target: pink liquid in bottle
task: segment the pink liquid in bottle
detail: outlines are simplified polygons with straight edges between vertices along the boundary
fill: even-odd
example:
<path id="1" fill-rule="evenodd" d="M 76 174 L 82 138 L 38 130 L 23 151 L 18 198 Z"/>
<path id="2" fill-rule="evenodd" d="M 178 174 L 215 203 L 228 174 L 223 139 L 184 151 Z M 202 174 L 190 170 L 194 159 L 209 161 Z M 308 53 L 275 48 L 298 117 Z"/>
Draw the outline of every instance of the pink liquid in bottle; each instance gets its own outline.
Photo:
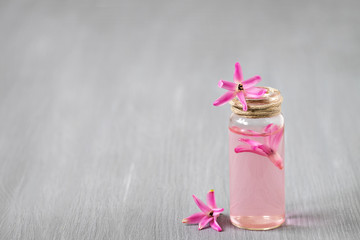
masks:
<path id="1" fill-rule="evenodd" d="M 285 203 L 284 168 L 282 170 L 277 166 L 266 156 L 259 155 L 252 152 L 245 152 L 235 153 L 234 149 L 240 145 L 246 146 L 246 143 L 239 141 L 240 138 L 253 140 L 263 144 L 269 145 L 269 138 L 277 132 L 255 134 L 257 133 L 247 131 L 238 127 L 229 127 L 229 141 L 230 193 L 230 214 L 231 222 L 238 227 L 253 230 L 265 230 L 275 228 L 281 225 L 285 219 Z M 284 144 L 283 135 L 280 135 L 278 145 L 276 151 L 284 161 Z M 282 125 L 278 131 L 284 131 Z"/>

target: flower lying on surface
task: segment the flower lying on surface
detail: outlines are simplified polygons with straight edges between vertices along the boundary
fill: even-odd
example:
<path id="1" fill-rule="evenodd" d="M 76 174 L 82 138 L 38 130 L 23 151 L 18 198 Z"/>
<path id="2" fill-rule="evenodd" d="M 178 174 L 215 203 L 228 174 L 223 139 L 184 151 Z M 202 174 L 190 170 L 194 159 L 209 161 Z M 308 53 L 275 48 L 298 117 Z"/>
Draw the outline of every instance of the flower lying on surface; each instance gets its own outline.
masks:
<path id="1" fill-rule="evenodd" d="M 273 124 L 269 124 L 264 128 L 264 132 L 271 135 L 265 137 L 267 144 L 263 144 L 254 140 L 249 139 L 241 138 L 239 140 L 249 145 L 241 145 L 237 146 L 234 150 L 236 153 L 249 152 L 264 156 L 269 158 L 272 163 L 280 169 L 283 169 L 283 159 L 277 151 L 278 147 L 283 135 L 283 128 L 278 127 L 278 126 Z"/>
<path id="2" fill-rule="evenodd" d="M 243 111 L 247 111 L 247 107 L 246 98 L 260 98 L 266 93 L 266 89 L 257 87 L 253 87 L 262 80 L 260 76 L 255 76 L 247 80 L 243 81 L 243 77 L 241 68 L 239 63 L 236 63 L 235 66 L 234 78 L 234 82 L 230 82 L 222 80 L 219 81 L 218 86 L 227 90 L 228 91 L 217 99 L 213 104 L 215 106 L 219 106 L 231 100 L 236 96 L 237 96 L 243 107 Z"/>
<path id="3" fill-rule="evenodd" d="M 210 226 L 217 231 L 222 231 L 221 227 L 220 226 L 217 222 L 217 218 L 224 209 L 222 208 L 217 208 L 215 200 L 214 191 L 215 190 L 210 190 L 207 195 L 207 205 L 205 204 L 199 199 L 194 195 L 193 196 L 195 202 L 199 208 L 200 208 L 201 212 L 196 213 L 182 220 L 183 223 L 194 224 L 199 224 L 199 230 L 203 229 L 210 222 Z"/>

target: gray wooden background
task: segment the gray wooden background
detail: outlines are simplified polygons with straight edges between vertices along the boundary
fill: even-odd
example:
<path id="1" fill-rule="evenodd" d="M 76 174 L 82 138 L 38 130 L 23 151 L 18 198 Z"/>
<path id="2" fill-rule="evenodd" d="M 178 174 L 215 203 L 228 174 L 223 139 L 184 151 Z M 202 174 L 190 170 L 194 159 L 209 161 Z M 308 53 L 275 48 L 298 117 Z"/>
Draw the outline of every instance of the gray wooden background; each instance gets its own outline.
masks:
<path id="1" fill-rule="evenodd" d="M 0 8 L 0 239 L 275 239 L 357 239 L 360 232 L 360 106 L 360 1 L 262 1 L 145 1 L 23 0 L 17 1 L 1 0 Z M 262 85 L 279 88 L 284 96 L 283 111 L 286 118 L 286 198 L 287 220 L 283 227 L 265 232 L 247 231 L 232 227 L 229 219 L 228 157 L 228 127 L 229 106 L 214 108 L 211 103 L 224 91 L 216 87 L 219 79 L 231 80 L 235 61 L 241 62 L 246 78 L 258 74 L 263 78 Z M 226 209 L 219 221 L 224 230 L 221 234 L 209 229 L 198 231 L 196 226 L 185 226 L 180 220 L 198 210 L 192 199 L 192 193 L 205 200 L 206 192 L 214 187 L 218 205 Z"/>

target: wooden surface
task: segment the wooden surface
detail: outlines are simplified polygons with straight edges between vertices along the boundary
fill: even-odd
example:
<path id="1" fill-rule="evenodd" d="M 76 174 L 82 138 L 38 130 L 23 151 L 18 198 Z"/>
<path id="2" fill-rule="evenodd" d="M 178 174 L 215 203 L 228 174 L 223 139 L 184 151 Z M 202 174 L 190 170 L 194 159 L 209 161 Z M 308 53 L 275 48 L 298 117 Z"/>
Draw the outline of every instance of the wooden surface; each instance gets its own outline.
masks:
<path id="1" fill-rule="evenodd" d="M 358 1 L 142 1 L 55 1 L 35 0 L 11 1 L 0 1 L 0 239 L 275 239 L 357 239 L 360 232 L 360 129 L 359 125 L 360 81 L 360 6 Z M 234 228 L 229 221 L 228 154 L 227 124 L 230 113 L 229 107 L 213 107 L 211 102 L 224 92 L 216 87 L 219 79 L 231 80 L 235 61 L 241 62 L 246 78 L 258 74 L 263 78 L 262 84 L 280 89 L 284 97 L 283 110 L 286 120 L 286 198 L 287 220 L 283 227 L 267 232 L 248 231 Z M 197 210 L 191 195 L 204 199 L 207 191 L 214 188 L 218 205 L 226 209 L 219 221 L 225 231 L 218 233 L 210 229 L 198 231 L 196 226 L 186 226 L 180 221 Z"/>

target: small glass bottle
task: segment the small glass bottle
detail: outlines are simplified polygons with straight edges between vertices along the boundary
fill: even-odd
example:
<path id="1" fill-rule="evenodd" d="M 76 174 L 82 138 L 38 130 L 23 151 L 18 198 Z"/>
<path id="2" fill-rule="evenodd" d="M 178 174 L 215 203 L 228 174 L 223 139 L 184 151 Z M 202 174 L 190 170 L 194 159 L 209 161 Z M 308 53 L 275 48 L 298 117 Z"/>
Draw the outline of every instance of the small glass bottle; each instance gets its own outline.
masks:
<path id="1" fill-rule="evenodd" d="M 232 224 L 238 227 L 253 230 L 266 230 L 278 227 L 285 221 L 284 145 L 284 119 L 281 113 L 281 108 L 282 97 L 277 89 L 267 88 L 267 93 L 260 99 L 247 99 L 248 110 L 244 112 L 239 101 L 235 99 L 231 100 L 232 110 L 229 127 L 230 201 L 230 217 Z"/>

